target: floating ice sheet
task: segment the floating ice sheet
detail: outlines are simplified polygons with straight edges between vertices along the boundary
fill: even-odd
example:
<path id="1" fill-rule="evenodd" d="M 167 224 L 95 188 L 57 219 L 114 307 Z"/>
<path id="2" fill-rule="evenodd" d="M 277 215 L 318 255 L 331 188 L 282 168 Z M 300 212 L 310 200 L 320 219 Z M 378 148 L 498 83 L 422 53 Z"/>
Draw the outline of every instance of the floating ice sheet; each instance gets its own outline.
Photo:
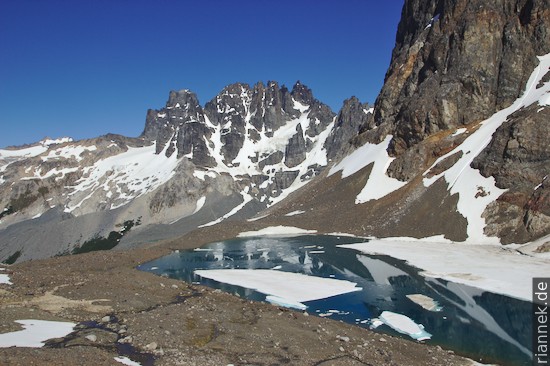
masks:
<path id="1" fill-rule="evenodd" d="M 305 309 L 304 305 L 298 303 L 322 299 L 343 294 L 357 291 L 361 291 L 361 287 L 356 287 L 356 283 L 344 280 L 317 277 L 296 273 L 259 269 L 255 270 L 241 269 L 222 269 L 220 270 L 196 270 L 195 272 L 198 276 L 211 279 L 219 282 L 251 289 L 258 291 L 269 296 L 268 301 L 283 305 L 293 305 L 291 307 Z"/>
<path id="2" fill-rule="evenodd" d="M 412 319 L 404 315 L 388 311 L 384 311 L 379 317 L 380 321 L 387 325 L 398 332 L 404 334 L 406 334 L 415 339 L 419 341 L 426 340 L 430 339 L 432 335 L 424 330 L 424 327 L 420 324 L 415 323 Z"/>

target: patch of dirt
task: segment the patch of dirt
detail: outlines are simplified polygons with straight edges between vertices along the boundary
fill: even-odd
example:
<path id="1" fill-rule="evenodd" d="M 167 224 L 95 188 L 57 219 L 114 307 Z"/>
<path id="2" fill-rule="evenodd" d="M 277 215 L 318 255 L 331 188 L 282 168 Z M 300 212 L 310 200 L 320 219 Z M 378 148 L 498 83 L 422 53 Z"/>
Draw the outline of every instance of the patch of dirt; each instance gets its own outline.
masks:
<path id="1" fill-rule="evenodd" d="M 47 291 L 44 295 L 33 298 L 24 303 L 29 306 L 35 306 L 43 310 L 56 314 L 68 309 L 75 309 L 87 312 L 98 313 L 107 313 L 112 311 L 111 306 L 100 305 L 94 304 L 97 302 L 111 301 L 107 299 L 83 300 L 85 299 L 74 300 L 53 294 L 59 289 L 59 285 L 51 291 Z M 63 285 L 62 287 L 69 286 L 67 285 Z"/>

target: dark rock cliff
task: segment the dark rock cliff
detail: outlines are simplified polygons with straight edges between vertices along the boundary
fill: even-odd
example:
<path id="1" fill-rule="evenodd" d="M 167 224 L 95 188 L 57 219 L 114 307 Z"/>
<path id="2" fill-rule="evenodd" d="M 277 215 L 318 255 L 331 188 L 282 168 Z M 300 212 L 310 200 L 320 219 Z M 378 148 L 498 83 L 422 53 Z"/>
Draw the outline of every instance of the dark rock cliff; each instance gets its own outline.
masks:
<path id="1" fill-rule="evenodd" d="M 524 92 L 527 80 L 540 61 L 536 57 L 550 53 L 550 3 L 546 0 L 406 0 L 397 33 L 395 46 L 382 90 L 376 101 L 374 115 L 362 124 L 357 144 L 364 141 L 379 142 L 387 133 L 394 136 L 387 151 L 396 158 L 388 170 L 389 175 L 402 180 L 409 180 L 423 171 L 429 163 L 453 146 L 453 140 L 446 146 L 437 146 L 425 144 L 429 137 L 435 137 L 440 132 L 478 123 L 513 103 Z M 477 157 L 472 166 L 486 176 L 494 176 L 498 187 L 508 191 L 484 213 L 487 223 L 486 234 L 502 236 L 504 242 L 524 242 L 550 233 L 549 185 L 546 178 L 550 171 L 550 121 L 550 111 L 532 106 L 516 112 L 495 133 L 492 143 Z"/>
<path id="2" fill-rule="evenodd" d="M 550 3 L 544 0 L 499 0 L 495 1 L 471 0 L 408 0 L 403 7 L 391 63 L 385 78 L 385 83 L 376 102 L 374 120 L 376 125 L 389 125 L 388 130 L 395 135 L 390 148 L 392 154 L 399 155 L 428 136 L 441 130 L 480 121 L 512 103 L 523 92 L 527 79 L 538 62 L 536 56 L 548 53 L 550 49 Z M 365 124 L 362 131 L 368 130 L 369 126 Z"/>

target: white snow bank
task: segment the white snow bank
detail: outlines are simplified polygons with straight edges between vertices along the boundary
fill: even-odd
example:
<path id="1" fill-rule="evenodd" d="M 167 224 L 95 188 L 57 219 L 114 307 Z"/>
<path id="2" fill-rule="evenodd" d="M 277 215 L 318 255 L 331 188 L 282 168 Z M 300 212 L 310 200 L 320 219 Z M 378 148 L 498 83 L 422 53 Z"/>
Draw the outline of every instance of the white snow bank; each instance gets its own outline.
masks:
<path id="1" fill-rule="evenodd" d="M 150 192 L 166 182 L 175 174 L 174 170 L 179 162 L 175 153 L 169 159 L 165 155 L 166 148 L 159 154 L 155 154 L 156 144 L 142 147 L 128 147 L 128 151 L 97 161 L 93 166 L 85 168 L 85 175 L 72 187 L 71 202 L 66 206 L 65 212 L 71 212 L 78 208 L 97 191 L 108 191 L 115 185 L 117 203 L 111 205 L 111 209 L 115 209 L 144 194 Z"/>
<path id="2" fill-rule="evenodd" d="M 406 183 L 390 177 L 385 174 L 391 162 L 396 158 L 390 158 L 386 150 L 392 138 L 392 135 L 387 135 L 385 140 L 378 144 L 367 143 L 346 157 L 339 163 L 330 169 L 328 176 L 342 170 L 342 179 L 354 174 L 374 162 L 374 164 L 367 182 L 363 189 L 358 195 L 355 202 L 357 204 L 379 199 L 389 194 L 406 185 Z"/>
<path id="3" fill-rule="evenodd" d="M 239 233 L 236 237 L 243 237 L 266 236 L 287 236 L 307 234 L 312 234 L 318 232 L 315 230 L 308 230 L 295 227 L 281 226 L 272 226 L 256 231 L 251 231 Z"/>
<path id="4" fill-rule="evenodd" d="M 448 153 L 440 157 L 424 174 L 426 176 L 430 170 L 443 160 L 457 153 L 462 153 L 461 158 L 449 169 L 439 174 L 429 178 L 424 178 L 424 186 L 429 187 L 442 176 L 448 184 L 451 195 L 458 193 L 459 197 L 457 209 L 468 221 L 467 235 L 469 241 L 480 243 L 499 243 L 499 238 L 490 238 L 484 235 L 485 220 L 482 215 L 488 205 L 499 197 L 505 190 L 497 188 L 493 177 L 484 178 L 478 170 L 470 166 L 475 157 L 479 155 L 491 141 L 494 133 L 510 115 L 521 108 L 526 107 L 536 102 L 543 103 L 550 90 L 550 82 L 546 82 L 543 86 L 537 89 L 537 85 L 547 72 L 550 66 L 550 54 L 539 58 L 540 64 L 535 69 L 528 80 L 525 92 L 510 106 L 500 111 L 481 123 L 479 128 L 465 139 L 463 143 Z"/>
<path id="5" fill-rule="evenodd" d="M 45 161 L 58 158 L 63 158 L 67 159 L 74 158 L 79 162 L 83 160 L 81 156 L 84 152 L 89 151 L 96 151 L 97 147 L 94 145 L 89 146 L 79 145 L 69 145 L 54 149 L 50 149 L 49 154 L 41 158 Z"/>
<path id="6" fill-rule="evenodd" d="M 223 269 L 219 270 L 196 270 L 195 272 L 198 276 L 211 279 L 216 281 L 246 288 L 252 289 L 270 296 L 270 300 L 281 305 L 292 305 L 292 307 L 303 309 L 305 305 L 299 303 L 321 299 L 361 290 L 355 283 L 348 281 L 310 276 L 298 273 L 294 273 L 275 271 L 268 269 L 259 269 L 255 270 L 243 269 Z"/>
<path id="7" fill-rule="evenodd" d="M 524 300 L 531 301 L 531 282 L 533 277 L 547 277 L 550 266 L 550 260 L 522 255 L 514 251 L 507 250 L 498 245 L 470 245 L 459 243 L 435 243 L 419 241 L 413 242 L 383 239 L 378 239 L 364 243 L 340 245 L 339 247 L 357 250 L 367 254 L 378 254 L 391 256 L 406 261 L 410 264 L 423 270 L 422 275 L 433 278 L 441 278 L 446 280 L 471 286 Z"/>
<path id="8" fill-rule="evenodd" d="M 43 346 L 45 341 L 49 339 L 63 337 L 72 332 L 73 328 L 77 324 L 68 322 L 49 321 L 39 320 L 17 320 L 16 322 L 22 325 L 25 329 L 18 331 L 0 334 L 0 348 L 15 347 L 29 347 L 38 348 Z"/>
<path id="9" fill-rule="evenodd" d="M 10 150 L 0 149 L 0 159 L 5 158 L 27 158 L 36 156 L 41 154 L 48 150 L 48 147 L 43 145 L 38 145 L 30 147 L 27 148 Z"/>
<path id="10" fill-rule="evenodd" d="M 69 142 L 73 142 L 73 138 L 69 137 L 60 137 L 62 138 L 52 139 L 47 138 L 40 141 L 40 144 L 47 146 L 56 144 L 60 144 Z"/>
<path id="11" fill-rule="evenodd" d="M 550 252 L 546 252 L 540 253 L 536 252 L 537 249 L 544 244 L 548 242 L 550 242 L 550 235 L 546 236 L 538 239 L 532 242 L 522 245 L 518 246 L 518 251 L 535 257 L 549 259 L 550 261 Z"/>
<path id="12" fill-rule="evenodd" d="M 266 215 L 262 215 L 257 217 L 255 217 L 245 220 L 248 222 L 252 222 L 260 220 L 269 216 L 269 214 L 264 214 Z"/>
<path id="13" fill-rule="evenodd" d="M 11 283 L 9 275 L 5 274 L 0 274 L 0 284 L 5 284 L 12 285 L 12 281 Z"/>
<path id="14" fill-rule="evenodd" d="M 114 357 L 114 360 L 122 364 L 129 366 L 142 366 L 140 363 L 133 361 L 127 357 L 123 356 L 119 357 Z"/>
<path id="15" fill-rule="evenodd" d="M 205 203 L 206 199 L 206 198 L 204 195 L 197 200 L 196 207 L 193 213 L 194 214 L 201 210 Z"/>
<path id="16" fill-rule="evenodd" d="M 404 315 L 388 311 L 384 311 L 379 317 L 380 321 L 389 326 L 400 333 L 408 335 L 414 339 L 419 341 L 431 339 L 431 334 L 425 331 L 423 326 L 414 322 L 413 320 L 408 317 Z"/>
<path id="17" fill-rule="evenodd" d="M 14 149 L 0 149 L 0 159 L 5 158 L 28 158 L 32 157 L 37 156 L 47 151 L 50 145 L 59 144 L 67 142 L 72 142 L 73 138 L 68 137 L 53 140 L 51 139 L 45 139 L 32 146 L 24 148 Z"/>
<path id="18" fill-rule="evenodd" d="M 301 210 L 297 210 L 295 211 L 290 212 L 284 215 L 288 217 L 304 214 L 302 213 L 305 213 L 305 211 Z"/>

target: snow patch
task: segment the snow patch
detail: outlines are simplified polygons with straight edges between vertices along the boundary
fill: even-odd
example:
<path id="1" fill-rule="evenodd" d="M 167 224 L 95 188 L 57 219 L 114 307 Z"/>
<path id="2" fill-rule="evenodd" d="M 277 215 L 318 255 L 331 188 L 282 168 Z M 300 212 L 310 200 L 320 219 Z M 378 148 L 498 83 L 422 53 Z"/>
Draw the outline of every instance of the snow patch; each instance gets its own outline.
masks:
<path id="1" fill-rule="evenodd" d="M 114 360 L 122 364 L 129 366 L 142 366 L 140 363 L 133 361 L 127 357 L 123 356 L 119 357 L 114 357 Z"/>
<path id="2" fill-rule="evenodd" d="M 69 137 L 61 137 L 63 138 L 53 139 L 49 139 L 47 138 L 40 141 L 40 144 L 47 146 L 64 143 L 73 142 L 73 138 Z"/>
<path id="3" fill-rule="evenodd" d="M 78 208 L 98 191 L 108 191 L 115 187 L 115 202 L 111 206 L 111 210 L 124 205 L 133 199 L 152 191 L 169 180 L 175 174 L 174 170 L 179 162 L 175 154 L 167 158 L 164 151 L 155 155 L 156 143 L 149 146 L 133 148 L 129 146 L 127 151 L 98 161 L 92 166 L 85 168 L 85 175 L 79 180 L 75 186 L 71 187 L 72 191 L 69 195 L 73 197 L 67 206 L 64 212 L 71 212 Z"/>
<path id="4" fill-rule="evenodd" d="M 228 218 L 232 216 L 242 209 L 245 205 L 252 201 L 253 197 L 246 192 L 248 191 L 242 191 L 241 194 L 243 198 L 243 202 L 235 207 L 229 212 L 221 217 L 215 220 L 205 224 L 199 226 L 199 228 L 201 228 L 215 225 Z"/>
<path id="5" fill-rule="evenodd" d="M 243 237 L 266 236 L 289 236 L 309 234 L 313 234 L 317 232 L 316 230 L 308 230 L 295 227 L 283 226 L 271 226 L 266 228 L 255 231 L 242 232 L 237 235 L 237 237 Z"/>
<path id="6" fill-rule="evenodd" d="M 371 173 L 365 186 L 356 198 L 355 204 L 358 204 L 382 198 L 387 195 L 406 185 L 406 183 L 390 177 L 385 174 L 389 166 L 394 159 L 389 156 L 386 150 L 393 136 L 388 134 L 385 140 L 378 144 L 367 143 L 347 156 L 339 163 L 330 169 L 328 176 L 342 170 L 342 178 L 345 178 L 356 173 L 370 164 L 374 163 Z"/>
<path id="7" fill-rule="evenodd" d="M 467 128 L 460 128 L 456 130 L 452 135 L 453 137 L 456 136 L 460 135 L 466 132 L 467 132 Z"/>
<path id="8" fill-rule="evenodd" d="M 5 274 L 0 274 L 0 284 L 4 284 L 11 285 L 13 284 L 10 279 L 9 275 Z M 2 270 L 4 270 L 3 268 Z"/>
<path id="9" fill-rule="evenodd" d="M 194 214 L 201 210 L 205 203 L 207 197 L 203 196 L 199 198 L 196 204 L 196 207 L 193 213 Z"/>
<path id="10" fill-rule="evenodd" d="M 77 145 L 69 145 L 54 149 L 49 151 L 48 155 L 42 157 L 42 161 L 46 161 L 54 159 L 61 158 L 69 159 L 73 158 L 79 162 L 83 160 L 81 156 L 84 152 L 89 151 L 96 151 L 97 147 L 94 145 L 89 146 Z"/>
<path id="11" fill-rule="evenodd" d="M 297 210 L 295 211 L 290 212 L 284 215 L 288 217 L 304 214 L 302 213 L 305 213 L 305 211 L 301 210 Z"/>
<path id="12" fill-rule="evenodd" d="M 308 105 L 305 105 L 297 101 L 292 98 L 293 102 L 293 107 L 294 109 L 300 111 L 302 114 L 310 108 Z"/>
<path id="13" fill-rule="evenodd" d="M 41 348 L 48 339 L 63 337 L 72 332 L 73 328 L 77 325 L 75 323 L 54 321 L 34 320 L 18 320 L 15 322 L 22 325 L 24 329 L 23 330 L 0 334 L 0 348 L 15 347 L 28 347 Z"/>
<path id="14" fill-rule="evenodd" d="M 269 216 L 269 214 L 264 214 L 266 215 L 262 215 L 257 217 L 255 217 L 245 220 L 248 222 L 252 222 L 260 220 Z"/>

